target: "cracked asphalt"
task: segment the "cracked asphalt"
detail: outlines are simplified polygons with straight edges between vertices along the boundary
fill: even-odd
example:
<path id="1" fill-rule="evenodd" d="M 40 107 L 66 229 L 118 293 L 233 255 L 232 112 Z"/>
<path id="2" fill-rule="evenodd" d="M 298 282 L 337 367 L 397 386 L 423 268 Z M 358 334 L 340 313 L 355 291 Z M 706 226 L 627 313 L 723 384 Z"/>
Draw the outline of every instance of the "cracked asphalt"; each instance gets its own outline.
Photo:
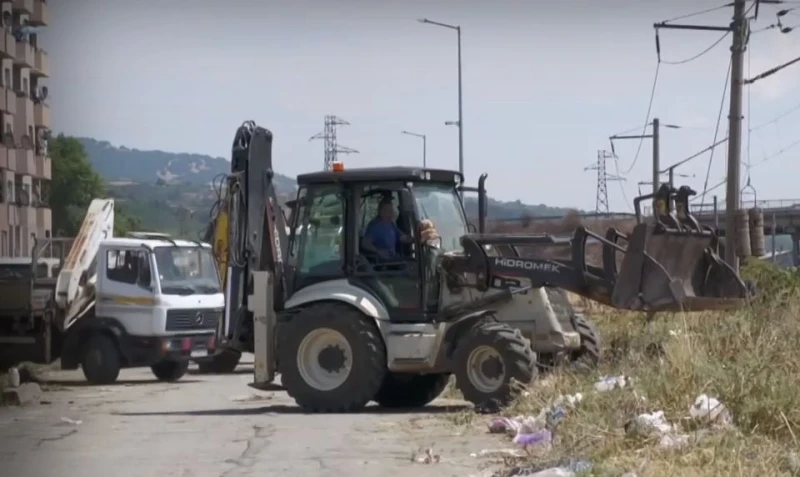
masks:
<path id="1" fill-rule="evenodd" d="M 283 391 L 262 392 L 249 388 L 251 368 L 246 362 L 232 375 L 187 375 L 179 383 L 161 383 L 154 381 L 148 369 L 124 370 L 117 385 L 102 387 L 86 386 L 80 372 L 54 372 L 47 376 L 50 382 L 41 403 L 19 408 L 0 408 L 0 475 L 34 475 L 38 477 L 120 477 L 150 475 L 162 477 L 317 476 L 445 477 L 478 475 L 484 463 L 468 454 L 487 448 L 503 447 L 502 441 L 481 431 L 452 425 L 464 403 L 442 399 L 423 409 L 390 414 L 371 407 L 359 414 L 303 415 Z M 440 463 L 424 464 L 414 462 L 412 455 L 430 447 L 440 456 Z"/>

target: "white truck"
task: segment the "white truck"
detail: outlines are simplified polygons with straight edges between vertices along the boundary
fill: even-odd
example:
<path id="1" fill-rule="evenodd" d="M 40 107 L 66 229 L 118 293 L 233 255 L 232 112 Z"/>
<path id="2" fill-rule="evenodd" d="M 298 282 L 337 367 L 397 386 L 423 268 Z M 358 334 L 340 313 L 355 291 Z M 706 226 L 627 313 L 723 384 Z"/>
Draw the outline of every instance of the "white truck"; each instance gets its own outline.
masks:
<path id="1" fill-rule="evenodd" d="M 6 363 L 24 360 L 48 363 L 60 357 L 62 369 L 77 369 L 80 365 L 88 382 L 96 384 L 109 384 L 116 381 L 121 368 L 149 366 L 158 380 L 175 381 L 185 374 L 191 359 L 200 361 L 213 353 L 215 346 L 215 330 L 224 310 L 224 298 L 210 245 L 193 241 L 175 240 L 164 234 L 133 233 L 123 238 L 113 237 L 114 200 L 97 198 L 91 204 L 78 235 L 72 242 L 69 253 L 59 266 L 49 267 L 54 258 L 36 255 L 27 263 L 28 272 L 0 274 L 0 354 Z M 40 252 L 49 245 L 45 241 L 35 248 Z M 43 274 L 43 263 L 51 273 Z M 0 259 L 0 271 L 5 262 Z"/>

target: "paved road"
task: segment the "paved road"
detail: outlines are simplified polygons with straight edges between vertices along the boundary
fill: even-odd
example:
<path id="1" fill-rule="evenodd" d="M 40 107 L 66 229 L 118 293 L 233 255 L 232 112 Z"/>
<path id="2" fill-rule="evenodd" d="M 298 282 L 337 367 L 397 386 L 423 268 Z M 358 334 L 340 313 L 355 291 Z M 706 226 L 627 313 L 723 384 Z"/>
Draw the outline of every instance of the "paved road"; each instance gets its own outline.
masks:
<path id="1" fill-rule="evenodd" d="M 0 475 L 50 477 L 157 477 L 320 476 L 442 477 L 478 475 L 479 460 L 468 456 L 471 452 L 503 446 L 495 437 L 453 426 L 445 415 L 460 403 L 444 400 L 417 413 L 387 414 L 372 408 L 361 414 L 337 415 L 302 415 L 284 392 L 258 392 L 245 385 L 252 379 L 246 364 L 235 375 L 217 376 L 188 375 L 179 383 L 154 383 L 148 369 L 124 370 L 117 385 L 105 387 L 84 386 L 80 373 L 53 373 L 54 390 L 44 394 L 42 404 L 21 408 L 0 408 Z M 440 463 L 427 465 L 411 461 L 412 452 L 432 446 L 441 457 Z"/>

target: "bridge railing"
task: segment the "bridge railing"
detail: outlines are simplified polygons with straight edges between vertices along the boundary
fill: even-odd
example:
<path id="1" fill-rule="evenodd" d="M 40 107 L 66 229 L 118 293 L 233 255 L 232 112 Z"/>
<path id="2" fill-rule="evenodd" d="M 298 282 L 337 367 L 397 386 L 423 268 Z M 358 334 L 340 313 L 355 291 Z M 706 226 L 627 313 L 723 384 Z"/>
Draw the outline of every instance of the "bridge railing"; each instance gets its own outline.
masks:
<path id="1" fill-rule="evenodd" d="M 773 199 L 769 200 L 760 200 L 756 201 L 750 200 L 741 201 L 741 208 L 748 209 L 755 207 L 761 208 L 764 212 L 771 211 L 775 211 L 796 210 L 800 213 L 800 199 Z M 713 215 L 715 210 L 713 200 L 702 204 L 698 202 L 690 204 L 691 211 L 696 216 Z M 722 213 L 726 210 L 724 201 L 719 201 L 716 210 L 718 213 Z M 652 206 L 642 208 L 643 215 L 648 216 L 652 216 L 653 211 Z"/>

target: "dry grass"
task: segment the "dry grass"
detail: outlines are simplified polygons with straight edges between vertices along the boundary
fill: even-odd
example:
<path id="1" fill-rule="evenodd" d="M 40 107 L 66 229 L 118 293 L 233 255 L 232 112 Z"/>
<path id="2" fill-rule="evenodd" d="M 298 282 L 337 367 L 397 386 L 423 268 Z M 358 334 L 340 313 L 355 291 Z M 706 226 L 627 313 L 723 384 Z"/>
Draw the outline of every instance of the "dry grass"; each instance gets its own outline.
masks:
<path id="1" fill-rule="evenodd" d="M 768 298 L 732 313 L 666 314 L 647 327 L 642 315 L 607 311 L 593 315 L 604 340 L 606 357 L 601 369 L 591 377 L 558 373 L 531 386 L 528 394 L 503 413 L 507 415 L 535 414 L 558 395 L 582 392 L 585 398 L 556 428 L 553 449 L 543 455 L 524 459 L 523 464 L 547 467 L 567 458 L 588 460 L 594 466 L 586 475 L 609 476 L 632 472 L 639 476 L 761 476 L 800 475 L 799 471 L 790 464 L 792 454 L 800 451 L 800 348 L 800 275 L 760 264 L 747 271 L 756 276 L 762 295 Z M 624 430 L 625 424 L 640 414 L 663 410 L 669 422 L 682 424 L 683 432 L 691 436 L 689 445 L 679 450 L 666 450 L 658 447 L 658 438 L 629 437 Z M 688 425 L 688 412 L 696 397 L 703 393 L 719 399 L 732 413 L 735 425 L 727 430 L 712 431 Z M 593 385 L 600 375 L 624 375 L 634 378 L 633 386 L 601 393 L 594 392 Z"/>

